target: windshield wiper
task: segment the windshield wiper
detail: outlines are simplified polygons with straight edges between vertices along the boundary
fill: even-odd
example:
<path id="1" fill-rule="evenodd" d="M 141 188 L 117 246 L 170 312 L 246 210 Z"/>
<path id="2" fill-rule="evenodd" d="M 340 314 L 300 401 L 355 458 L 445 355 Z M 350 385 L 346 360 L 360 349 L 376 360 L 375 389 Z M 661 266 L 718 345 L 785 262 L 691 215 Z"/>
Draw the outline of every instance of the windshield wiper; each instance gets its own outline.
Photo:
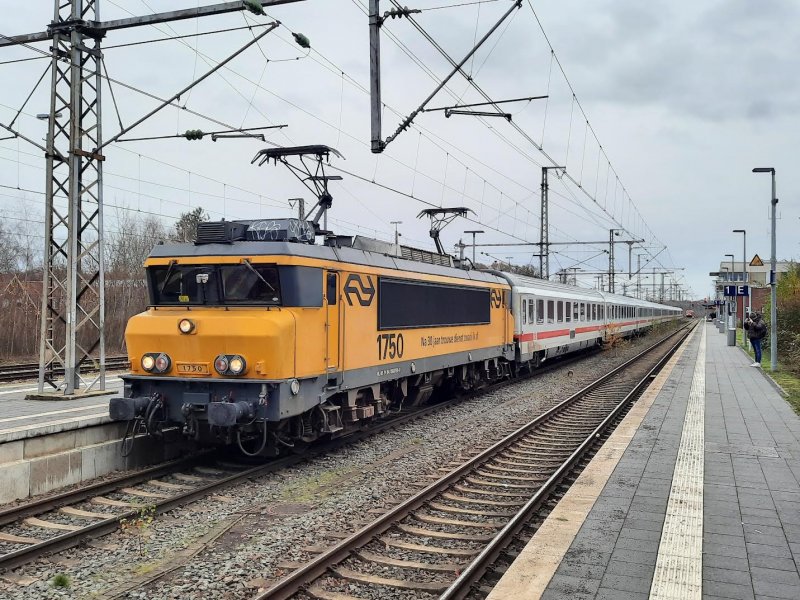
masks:
<path id="1" fill-rule="evenodd" d="M 164 280 L 159 291 L 159 296 L 162 296 L 166 287 L 173 269 L 176 263 L 176 260 L 171 260 Z"/>
<path id="2" fill-rule="evenodd" d="M 245 264 L 273 293 L 278 293 L 263 277 L 252 265 L 247 259 L 243 259 L 243 264 Z"/>

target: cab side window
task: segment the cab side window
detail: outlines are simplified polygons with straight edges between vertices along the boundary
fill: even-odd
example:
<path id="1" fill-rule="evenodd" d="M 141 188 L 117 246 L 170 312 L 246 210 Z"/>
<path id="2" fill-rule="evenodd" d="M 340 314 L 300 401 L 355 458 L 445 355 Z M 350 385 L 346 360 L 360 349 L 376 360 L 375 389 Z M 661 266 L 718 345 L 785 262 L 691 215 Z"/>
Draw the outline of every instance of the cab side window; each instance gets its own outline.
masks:
<path id="1" fill-rule="evenodd" d="M 326 297 L 328 305 L 336 305 L 338 293 L 337 288 L 337 273 L 328 273 L 326 281 Z"/>

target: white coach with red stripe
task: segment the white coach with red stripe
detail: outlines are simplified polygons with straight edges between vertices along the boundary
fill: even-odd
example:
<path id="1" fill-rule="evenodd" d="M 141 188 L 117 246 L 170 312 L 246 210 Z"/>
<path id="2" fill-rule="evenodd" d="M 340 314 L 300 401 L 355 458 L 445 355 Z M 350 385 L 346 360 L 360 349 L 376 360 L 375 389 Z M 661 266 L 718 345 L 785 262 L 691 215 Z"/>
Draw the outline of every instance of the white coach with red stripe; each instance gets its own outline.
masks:
<path id="1" fill-rule="evenodd" d="M 499 273 L 512 285 L 512 310 L 514 317 L 514 337 L 517 348 L 517 362 L 530 361 L 534 367 L 549 358 L 601 344 L 613 335 L 630 336 L 659 322 L 680 319 L 683 313 L 681 309 L 625 296 L 570 286 L 508 273 Z"/>

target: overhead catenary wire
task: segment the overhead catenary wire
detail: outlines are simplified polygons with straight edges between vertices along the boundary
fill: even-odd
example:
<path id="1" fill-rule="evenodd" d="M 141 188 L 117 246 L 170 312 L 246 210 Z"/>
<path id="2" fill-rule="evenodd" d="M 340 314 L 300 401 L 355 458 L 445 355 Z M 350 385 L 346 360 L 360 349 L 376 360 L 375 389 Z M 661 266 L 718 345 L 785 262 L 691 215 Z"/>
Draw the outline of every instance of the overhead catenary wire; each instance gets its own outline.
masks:
<path id="1" fill-rule="evenodd" d="M 451 186 L 447 186 L 446 182 L 447 181 L 443 182 L 443 188 L 451 189 Z M 434 140 L 431 138 L 427 135 L 425 135 L 425 139 L 430 141 Z M 340 71 L 340 73 L 344 81 L 344 74 L 343 76 L 344 71 Z M 341 135 L 341 125 L 337 128 Z M 516 204 L 512 207 L 516 210 L 517 206 L 520 206 Z M 505 197 L 511 199 L 510 195 L 506 194 Z M 423 135 L 424 134 L 420 133 L 420 137 L 419 139 L 421 140 Z M 465 170 L 469 168 L 469 167 L 465 165 Z M 450 153 L 451 157 L 453 157 L 452 153 Z M 465 172 L 465 177 L 466 175 L 466 170 Z M 484 182 L 486 181 L 484 178 Z M 492 185 L 494 184 L 489 183 Z M 527 212 L 530 213 L 530 211 Z M 400 161 L 395 161 L 398 162 Z M 403 163 L 398 163 L 401 164 Z"/>

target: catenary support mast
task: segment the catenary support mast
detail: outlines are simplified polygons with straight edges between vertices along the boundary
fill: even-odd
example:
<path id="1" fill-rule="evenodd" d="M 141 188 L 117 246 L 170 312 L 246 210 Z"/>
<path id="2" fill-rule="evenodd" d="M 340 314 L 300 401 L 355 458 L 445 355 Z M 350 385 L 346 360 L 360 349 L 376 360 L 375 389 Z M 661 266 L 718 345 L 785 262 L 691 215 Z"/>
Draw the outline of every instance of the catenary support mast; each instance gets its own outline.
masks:
<path id="1" fill-rule="evenodd" d="M 263 15 L 265 8 L 298 2 L 303 0 L 241 0 L 110 21 L 100 21 L 100 0 L 54 0 L 53 18 L 46 31 L 2 38 L 0 47 L 46 41 L 51 43 L 51 90 L 46 143 L 45 230 L 42 305 L 39 351 L 39 393 L 50 389 L 70 395 L 83 386 L 84 391 L 105 389 L 103 222 L 103 153 L 101 83 L 102 60 L 101 41 L 108 31 L 248 10 Z M 90 364 L 98 367 L 97 375 L 89 380 L 80 370 Z"/>

